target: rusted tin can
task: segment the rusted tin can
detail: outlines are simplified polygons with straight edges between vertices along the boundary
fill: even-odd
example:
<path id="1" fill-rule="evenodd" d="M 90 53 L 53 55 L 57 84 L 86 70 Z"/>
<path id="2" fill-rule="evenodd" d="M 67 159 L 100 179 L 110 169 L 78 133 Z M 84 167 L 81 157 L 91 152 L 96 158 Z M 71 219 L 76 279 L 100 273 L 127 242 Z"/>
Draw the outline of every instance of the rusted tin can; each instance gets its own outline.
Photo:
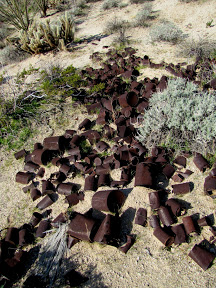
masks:
<path id="1" fill-rule="evenodd" d="M 164 226 L 168 226 L 167 227 L 173 224 L 174 222 L 173 218 L 172 217 L 169 212 L 168 208 L 166 207 L 161 206 L 158 211 L 158 215 L 160 219 Z"/>
<path id="2" fill-rule="evenodd" d="M 33 173 L 37 171 L 40 167 L 39 165 L 31 162 L 27 162 L 24 166 L 24 170 L 28 172 L 32 172 Z"/>
<path id="3" fill-rule="evenodd" d="M 154 230 L 153 235 L 161 242 L 167 247 L 171 246 L 174 242 L 174 237 L 168 234 L 160 227 L 156 227 Z"/>
<path id="4" fill-rule="evenodd" d="M 106 142 L 102 141 L 99 141 L 96 145 L 96 149 L 100 152 L 106 151 L 109 147 L 109 146 Z"/>
<path id="5" fill-rule="evenodd" d="M 147 210 L 143 208 L 139 208 L 137 211 L 135 220 L 135 224 L 142 225 L 140 226 L 145 226 L 147 221 Z"/>
<path id="6" fill-rule="evenodd" d="M 47 165 L 48 162 L 51 161 L 51 152 L 49 150 L 45 149 L 38 149 L 34 150 L 31 154 L 31 160 L 32 162 L 37 164 L 40 165 Z"/>
<path id="7" fill-rule="evenodd" d="M 83 129 L 84 130 L 90 129 L 92 122 L 87 118 L 83 120 L 79 125 L 78 129 L 81 130 Z"/>
<path id="8" fill-rule="evenodd" d="M 151 187 L 153 183 L 152 175 L 151 174 L 150 170 L 150 166 L 147 166 L 149 165 L 142 163 L 138 163 L 140 164 L 137 164 L 136 168 L 135 181 L 135 185 L 133 186 L 140 186 Z"/>
<path id="9" fill-rule="evenodd" d="M 18 172 L 16 175 L 16 182 L 23 184 L 28 184 L 30 181 L 31 180 L 35 177 L 34 176 L 32 173 L 28 172 L 24 173 L 26 172 Z"/>
<path id="10" fill-rule="evenodd" d="M 203 217 L 197 220 L 197 223 L 198 225 L 203 227 L 204 226 L 210 226 L 210 222 L 208 217 L 206 216 Z"/>
<path id="11" fill-rule="evenodd" d="M 169 163 L 165 165 L 162 171 L 165 176 L 169 179 L 170 179 L 175 172 L 175 168 L 170 164 Z"/>
<path id="12" fill-rule="evenodd" d="M 19 151 L 14 154 L 14 155 L 17 160 L 23 158 L 27 153 L 25 149 L 23 149 Z"/>
<path id="13" fill-rule="evenodd" d="M 66 130 L 63 136 L 67 139 L 72 138 L 72 137 L 76 132 L 76 130 L 75 130 L 70 129 Z"/>
<path id="14" fill-rule="evenodd" d="M 85 178 L 84 191 L 90 190 L 92 191 L 96 191 L 97 189 L 97 180 L 95 176 L 90 176 L 92 175 L 88 176 Z"/>
<path id="15" fill-rule="evenodd" d="M 211 198 L 215 198 L 216 196 L 216 177 L 207 176 L 205 179 L 204 186 L 204 190 L 205 194 L 209 195 Z"/>
<path id="16" fill-rule="evenodd" d="M 174 244 L 177 245 L 181 244 L 182 243 L 186 242 L 186 235 L 183 224 L 178 224 L 180 225 L 172 226 L 171 229 L 175 235 L 174 240 Z"/>
<path id="17" fill-rule="evenodd" d="M 200 153 L 196 153 L 194 157 L 193 161 L 197 168 L 202 172 L 206 171 L 204 170 L 209 167 L 209 164 L 208 163 Z"/>
<path id="18" fill-rule="evenodd" d="M 37 237 L 44 238 L 46 235 L 45 231 L 49 229 L 50 225 L 50 221 L 48 220 L 42 220 L 39 225 L 36 231 L 35 237 Z"/>
<path id="19" fill-rule="evenodd" d="M 45 172 L 45 168 L 41 167 L 37 173 L 36 176 L 42 178 L 44 177 Z"/>
<path id="20" fill-rule="evenodd" d="M 41 197 L 41 193 L 39 189 L 35 188 L 33 189 L 31 189 L 30 194 L 33 201 L 34 201 Z"/>
<path id="21" fill-rule="evenodd" d="M 43 145 L 44 148 L 50 150 L 55 150 L 64 151 L 65 147 L 66 140 L 65 140 L 64 136 L 52 136 L 54 137 L 50 137 L 44 138 Z"/>
<path id="22" fill-rule="evenodd" d="M 66 214 L 64 213 L 60 213 L 51 223 L 52 226 L 58 228 L 60 223 L 66 223 L 67 219 Z"/>
<path id="23" fill-rule="evenodd" d="M 190 257 L 201 267 L 204 271 L 207 270 L 213 261 L 216 255 L 202 248 L 196 244 L 193 248 L 188 255 Z"/>
<path id="24" fill-rule="evenodd" d="M 50 180 L 42 180 L 42 196 L 43 196 L 47 194 L 51 194 L 55 192 L 55 188 L 53 184 L 52 184 Z"/>
<path id="25" fill-rule="evenodd" d="M 151 215 L 149 218 L 149 222 L 148 220 L 150 227 L 155 228 L 160 226 L 160 222 L 159 219 L 157 215 Z"/>
<path id="26" fill-rule="evenodd" d="M 67 243 L 67 248 L 70 249 L 77 243 L 80 241 L 78 239 L 73 237 L 69 235 L 68 234 Z"/>
<path id="27" fill-rule="evenodd" d="M 34 150 L 39 149 L 43 149 L 43 145 L 40 143 L 38 142 L 34 144 Z"/>
<path id="28" fill-rule="evenodd" d="M 71 169 L 71 166 L 70 166 L 66 164 L 62 164 L 59 169 L 59 171 L 63 173 L 67 176 L 69 173 Z"/>
<path id="29" fill-rule="evenodd" d="M 185 182 L 187 183 L 184 183 L 172 185 L 173 191 L 174 194 L 176 195 L 189 193 L 191 191 L 190 184 L 192 183 L 188 182 Z"/>
<path id="30" fill-rule="evenodd" d="M 165 204 L 166 206 L 170 207 L 171 211 L 172 211 L 173 215 L 178 216 L 176 217 L 184 215 L 186 212 L 185 210 L 179 202 L 175 199 L 168 199 Z"/>
<path id="31" fill-rule="evenodd" d="M 104 191 L 100 191 L 94 194 L 92 198 L 92 208 L 102 211 L 108 211 L 116 213 L 122 206 L 125 200 L 125 197 L 122 191 L 118 190 L 106 190 Z"/>
<path id="32" fill-rule="evenodd" d="M 23 192 L 26 193 L 32 189 L 34 189 L 36 187 L 36 183 L 34 182 L 31 183 L 31 184 L 22 188 Z"/>
<path id="33" fill-rule="evenodd" d="M 88 241 L 92 241 L 94 238 L 96 231 L 95 232 L 96 225 L 96 221 L 92 219 L 90 219 L 83 215 L 77 213 L 73 219 L 71 221 L 68 228 L 68 234 L 71 236 L 81 240 Z"/>
<path id="34" fill-rule="evenodd" d="M 62 183 L 57 186 L 57 191 L 59 194 L 66 195 L 66 196 L 71 194 L 72 192 L 76 192 L 78 188 L 77 184 L 73 183 Z"/>
<path id="35" fill-rule="evenodd" d="M 66 200 L 69 205 L 69 207 L 73 206 L 79 203 L 80 198 L 78 194 L 74 193 L 71 194 L 66 196 Z"/>
<path id="36" fill-rule="evenodd" d="M 10 243 L 14 245 L 17 245 L 19 241 L 19 230 L 15 227 L 10 227 L 7 229 L 7 233 L 5 237 L 5 241 Z"/>
<path id="37" fill-rule="evenodd" d="M 150 192 L 148 195 L 149 197 L 149 201 L 151 208 L 152 209 L 158 209 L 160 206 L 160 199 L 158 191 L 154 192 Z"/>
<path id="38" fill-rule="evenodd" d="M 112 235 L 116 233 L 113 231 L 115 228 L 115 217 L 109 214 L 107 214 L 101 224 L 94 238 L 94 241 L 106 244 L 109 244 L 111 239 L 112 239 Z"/>
<path id="39" fill-rule="evenodd" d="M 41 220 L 43 218 L 42 214 L 38 213 L 39 212 L 34 212 L 30 220 L 29 225 L 30 223 L 33 227 L 37 226 L 37 225 Z"/>
<path id="40" fill-rule="evenodd" d="M 126 234 L 127 238 L 127 242 L 118 248 L 120 251 L 126 254 L 128 251 L 132 246 L 135 242 L 135 238 L 133 236 L 127 235 Z"/>
<path id="41" fill-rule="evenodd" d="M 51 174 L 49 180 L 50 180 L 52 184 L 59 184 L 66 180 L 66 178 L 67 178 L 65 174 L 61 172 L 55 172 Z"/>
<path id="42" fill-rule="evenodd" d="M 182 218 L 182 219 L 187 236 L 188 235 L 194 232 L 196 232 L 196 228 L 195 228 L 193 220 L 191 216 L 186 216 Z"/>
<path id="43" fill-rule="evenodd" d="M 58 197 L 58 195 L 54 193 L 53 194 L 49 194 L 44 197 L 37 205 L 36 207 L 40 209 L 41 210 L 42 210 L 53 204 L 53 203 L 57 201 Z"/>

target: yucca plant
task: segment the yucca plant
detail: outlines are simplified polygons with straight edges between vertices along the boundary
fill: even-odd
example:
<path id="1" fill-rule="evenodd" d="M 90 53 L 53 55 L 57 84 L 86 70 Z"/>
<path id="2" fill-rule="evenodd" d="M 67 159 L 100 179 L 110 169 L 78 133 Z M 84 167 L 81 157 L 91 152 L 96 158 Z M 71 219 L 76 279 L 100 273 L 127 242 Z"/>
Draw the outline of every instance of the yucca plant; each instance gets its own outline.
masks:
<path id="1" fill-rule="evenodd" d="M 46 17 L 47 15 L 48 4 L 48 0 L 35 0 L 36 4 L 40 10 L 42 14 L 43 17 Z"/>
<path id="2" fill-rule="evenodd" d="M 3 21 L 9 23 L 14 26 L 17 30 L 22 30 L 27 31 L 29 27 L 30 23 L 29 11 L 31 7 L 30 6 L 30 1 L 28 0 L 19 0 L 21 1 L 13 0 L 0 0 L 0 16 Z"/>

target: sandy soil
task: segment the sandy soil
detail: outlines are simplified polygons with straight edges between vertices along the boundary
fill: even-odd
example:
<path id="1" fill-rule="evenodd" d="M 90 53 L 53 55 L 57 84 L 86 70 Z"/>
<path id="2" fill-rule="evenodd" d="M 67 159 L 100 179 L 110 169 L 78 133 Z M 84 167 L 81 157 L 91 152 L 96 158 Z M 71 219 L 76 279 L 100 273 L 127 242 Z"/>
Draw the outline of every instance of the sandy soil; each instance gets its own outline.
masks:
<path id="1" fill-rule="evenodd" d="M 150 227 L 142 227 L 134 224 L 134 214 L 139 207 L 146 207 L 150 216 L 150 209 L 148 199 L 148 189 L 140 187 L 134 187 L 134 179 L 125 191 L 127 198 L 121 212 L 123 222 L 122 227 L 124 231 L 135 235 L 137 240 L 126 255 L 113 247 L 100 245 L 96 243 L 79 242 L 71 250 L 68 257 L 71 261 L 70 265 L 89 277 L 89 281 L 80 287 L 147 287 L 156 288 L 160 287 L 197 288 L 203 287 L 210 288 L 215 287 L 216 275 L 215 264 L 205 272 L 187 256 L 193 245 L 204 239 L 208 240 L 211 234 L 208 228 L 204 228 L 201 235 L 194 237 L 189 244 L 183 244 L 178 247 L 173 246 L 169 252 L 153 235 Z M 1 187 L 0 210 L 1 214 L 0 223 L 0 230 L 9 226 L 18 226 L 29 220 L 38 201 L 32 202 L 29 194 L 22 193 L 22 185 L 15 183 L 15 176 L 18 171 L 22 170 L 23 164 L 22 160 L 15 161 L 13 154 L 15 151 L 2 151 L 0 158 L 0 177 Z M 215 19 L 216 11 L 215 0 L 187 3 L 181 3 L 176 0 L 156 0 L 152 2 L 154 9 L 160 15 L 151 23 L 153 24 L 162 19 L 167 19 L 175 23 L 192 38 L 210 37 L 216 39 L 216 26 L 206 29 L 206 22 Z M 105 45 L 111 46 L 116 35 L 112 35 L 77 46 L 74 52 L 49 53 L 45 55 L 36 55 L 19 63 L 11 64 L 0 69 L 0 74 L 4 70 L 11 78 L 31 64 L 35 68 L 45 69 L 51 65 L 59 65 L 63 67 L 72 64 L 79 69 L 89 65 L 98 66 L 98 63 L 93 63 L 89 57 L 94 51 L 106 52 Z M 129 5 L 125 8 L 102 11 L 102 2 L 90 3 L 90 10 L 87 16 L 80 18 L 82 23 L 78 25 L 77 38 L 88 37 L 103 34 L 107 21 L 117 17 L 133 22 L 137 13 L 142 5 Z M 137 55 L 142 56 L 146 54 L 156 63 L 163 61 L 174 64 L 184 61 L 191 63 L 194 59 L 186 59 L 179 56 L 177 46 L 167 43 L 151 43 L 149 36 L 149 28 L 131 28 L 127 31 L 132 47 L 138 49 Z M 215 213 L 215 201 L 203 194 L 203 182 L 209 171 L 201 174 L 190 159 L 186 167 L 194 172 L 189 179 L 194 185 L 194 190 L 180 199 L 190 202 L 192 207 L 188 210 L 188 215 L 199 213 L 200 217 Z M 75 110 L 68 107 L 66 119 L 58 124 L 52 119 L 50 126 L 40 127 L 37 135 L 26 143 L 25 148 L 32 149 L 33 143 L 42 141 L 46 137 L 52 135 L 62 135 L 66 129 L 77 129 L 78 125 L 87 115 L 86 110 L 79 107 Z M 80 212 L 86 212 L 91 206 L 92 191 L 85 194 L 85 200 L 78 204 L 74 209 Z M 61 197 L 53 206 L 52 217 L 56 216 L 68 208 Z M 142 72 L 144 77 L 159 77 L 164 74 L 169 75 L 167 71 L 146 68 Z M 83 178 L 76 177 L 73 181 L 84 186 Z M 34 80 L 35 75 L 31 75 L 25 79 L 29 83 Z M 51 172 L 53 168 L 47 168 L 47 173 Z M 174 184 L 170 181 L 168 189 Z M 118 172 L 114 177 L 118 178 Z M 178 222 L 181 223 L 181 216 Z"/>

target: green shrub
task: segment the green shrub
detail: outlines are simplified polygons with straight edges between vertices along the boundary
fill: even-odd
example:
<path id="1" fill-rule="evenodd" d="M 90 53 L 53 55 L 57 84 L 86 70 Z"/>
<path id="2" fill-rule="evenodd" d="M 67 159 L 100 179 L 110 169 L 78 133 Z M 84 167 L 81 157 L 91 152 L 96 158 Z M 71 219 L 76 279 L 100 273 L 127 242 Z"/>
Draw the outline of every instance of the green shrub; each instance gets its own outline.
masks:
<path id="1" fill-rule="evenodd" d="M 185 38 L 185 36 L 183 33 L 181 29 L 180 29 L 172 23 L 168 21 L 164 21 L 160 23 L 152 27 L 152 28 L 150 31 L 150 36 L 153 42 L 158 41 L 172 42 L 174 44 Z"/>
<path id="2" fill-rule="evenodd" d="M 118 0 L 105 0 L 102 6 L 103 9 L 105 10 L 117 7 L 119 7 L 120 3 L 120 1 Z"/>
<path id="3" fill-rule="evenodd" d="M 197 86 L 193 83 L 180 78 L 169 80 L 167 89 L 162 92 L 154 93 L 150 99 L 150 108 L 144 113 L 143 125 L 138 130 L 138 139 L 149 148 L 155 145 L 164 145 L 175 149 L 182 150 L 188 149 L 192 151 L 196 151 L 204 154 L 208 152 L 213 153 L 215 149 L 216 127 L 214 124 L 216 120 L 216 93 L 203 92 L 199 90 Z"/>
<path id="4" fill-rule="evenodd" d="M 135 21 L 135 26 L 148 26 L 147 21 L 154 18 L 154 16 L 152 14 L 153 10 L 152 12 L 152 4 L 150 3 L 146 3 L 141 10 L 137 13 Z"/>

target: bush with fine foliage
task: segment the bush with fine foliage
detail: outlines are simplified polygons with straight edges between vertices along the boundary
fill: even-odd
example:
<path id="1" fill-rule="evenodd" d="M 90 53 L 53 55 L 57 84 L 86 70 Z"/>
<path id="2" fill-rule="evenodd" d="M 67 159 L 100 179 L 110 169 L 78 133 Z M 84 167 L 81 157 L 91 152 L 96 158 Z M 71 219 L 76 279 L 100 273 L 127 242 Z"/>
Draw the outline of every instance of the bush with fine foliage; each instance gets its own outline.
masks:
<path id="1" fill-rule="evenodd" d="M 216 120 L 216 93 L 212 91 L 212 93 L 200 91 L 197 85 L 192 82 L 187 81 L 181 78 L 169 80 L 167 88 L 162 92 L 158 92 L 152 95 L 149 108 L 144 115 L 143 125 L 138 129 L 138 138 L 148 149 L 156 145 L 163 145 L 179 150 L 185 150 L 185 149 L 202 153 L 211 153 L 215 151 L 216 128 L 215 124 Z"/>
<path id="2" fill-rule="evenodd" d="M 184 39 L 185 37 L 182 30 L 176 26 L 176 25 L 171 22 L 167 21 L 164 21 L 160 23 L 153 26 L 151 30 L 150 31 L 150 36 L 153 42 L 157 41 L 161 41 L 170 42 L 174 44 Z"/>
<path id="3" fill-rule="evenodd" d="M 139 11 L 136 16 L 135 22 L 135 26 L 148 26 L 147 21 L 152 19 L 155 17 L 151 14 L 153 13 L 152 9 L 152 5 L 151 3 L 147 3 L 145 4 L 144 4 L 143 8 L 140 10 Z"/>
<path id="4" fill-rule="evenodd" d="M 26 58 L 28 54 L 23 51 L 20 50 L 12 45 L 9 45 L 0 50 L 0 64 L 3 65 L 9 64 L 13 62 L 17 62 L 22 60 Z"/>
<path id="5" fill-rule="evenodd" d="M 105 10 L 113 8 L 121 6 L 120 5 L 120 1 L 118 0 L 105 0 L 102 6 L 103 9 Z"/>
<path id="6" fill-rule="evenodd" d="M 141 4 L 146 2 L 155 1 L 153 0 L 131 0 L 129 1 L 133 4 Z"/>

